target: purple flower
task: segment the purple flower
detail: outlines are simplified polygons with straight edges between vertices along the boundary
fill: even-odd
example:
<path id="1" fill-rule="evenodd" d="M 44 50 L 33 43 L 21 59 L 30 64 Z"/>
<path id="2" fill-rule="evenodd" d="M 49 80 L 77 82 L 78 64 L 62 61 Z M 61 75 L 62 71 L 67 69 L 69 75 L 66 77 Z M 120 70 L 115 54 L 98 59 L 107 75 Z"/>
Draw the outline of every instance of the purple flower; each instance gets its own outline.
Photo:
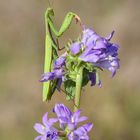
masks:
<path id="1" fill-rule="evenodd" d="M 76 128 L 79 122 L 81 122 L 87 119 L 87 117 L 83 116 L 84 117 L 80 117 L 80 115 L 81 111 L 79 110 L 75 112 L 72 114 L 72 113 L 67 107 L 62 104 L 56 104 L 53 111 L 55 112 L 59 120 L 61 128 L 63 129 L 67 128 L 66 127 L 67 124 L 70 130 L 71 128 L 71 130 Z"/>
<path id="2" fill-rule="evenodd" d="M 119 62 L 119 60 L 120 59 L 111 57 L 105 60 L 102 60 L 98 62 L 97 62 L 96 66 L 101 67 L 107 69 L 112 72 L 112 76 L 114 76 L 116 74 L 116 70 L 120 67 Z M 109 60 L 110 59 L 112 60 Z"/>
<path id="3" fill-rule="evenodd" d="M 97 33 L 90 29 L 85 29 L 83 32 L 82 40 L 80 40 L 84 43 L 85 49 L 81 55 L 80 54 L 80 59 L 86 62 L 89 62 L 95 64 L 93 65 L 102 68 L 107 69 L 112 72 L 112 76 L 114 76 L 116 72 L 116 71 L 119 67 L 119 59 L 117 58 L 118 52 L 117 53 L 119 46 L 115 44 L 109 42 L 113 36 L 114 32 L 114 30 L 108 37 L 104 38 L 98 35 Z"/>
<path id="4" fill-rule="evenodd" d="M 34 126 L 34 128 L 40 135 L 35 138 L 35 140 L 44 140 L 49 139 L 54 140 L 58 140 L 58 133 L 57 135 L 58 131 L 57 129 L 53 127 L 53 124 L 57 122 L 58 120 L 59 119 L 55 118 L 48 119 L 48 113 L 47 113 L 43 116 L 42 121 L 43 125 L 39 123 L 36 123 Z"/>
<path id="5" fill-rule="evenodd" d="M 101 86 L 101 80 L 98 80 L 97 82 L 98 77 L 97 79 L 97 73 L 95 72 L 89 72 L 88 75 L 89 79 L 91 83 L 91 86 L 93 86 L 97 83 L 100 88 Z"/>
<path id="6" fill-rule="evenodd" d="M 106 38 L 106 40 L 110 41 L 113 36 L 115 32 L 116 31 L 112 31 L 111 34 L 109 34 Z"/>
<path id="7" fill-rule="evenodd" d="M 77 112 L 72 113 L 65 105 L 61 104 L 56 104 L 53 110 L 53 111 L 57 116 L 57 118 L 54 118 L 48 119 L 48 113 L 47 113 L 43 116 L 42 121 L 43 124 L 37 123 L 34 126 L 34 128 L 40 135 L 35 138 L 35 140 L 48 140 L 46 139 L 53 140 L 58 140 L 62 137 L 68 138 L 68 140 L 88 140 L 89 138 L 87 134 L 91 129 L 93 125 L 91 123 L 82 125 L 83 126 L 78 127 L 78 123 L 82 122 L 88 119 L 84 116 L 81 117 L 80 115 L 81 111 L 79 110 L 75 111 Z M 59 130 L 54 127 L 54 124 L 57 122 L 61 123 L 60 124 L 60 128 Z"/>
<path id="8" fill-rule="evenodd" d="M 49 72 L 42 75 L 42 79 L 39 81 L 44 82 L 46 82 L 50 80 L 59 79 L 59 81 L 62 81 L 61 78 L 62 80 L 65 73 L 64 70 L 66 58 L 65 57 L 66 54 L 63 54 L 63 55 L 56 59 L 56 61 L 54 63 L 54 67 L 52 72 Z M 60 82 L 59 83 L 60 85 Z"/>
<path id="9" fill-rule="evenodd" d="M 70 130 L 75 130 L 73 129 L 77 128 L 78 124 L 79 123 L 88 119 L 86 116 L 84 116 L 80 117 L 80 115 L 81 111 L 79 110 L 77 110 L 77 111 L 73 113 L 73 115 L 69 118 L 71 119 L 67 122 L 68 124 L 69 131 Z"/>
<path id="10" fill-rule="evenodd" d="M 57 59 L 56 60 L 54 63 L 54 68 L 59 68 L 65 65 L 66 57 L 65 59 L 66 55 L 67 54 L 64 54 Z"/>
<path id="11" fill-rule="evenodd" d="M 42 79 L 39 81 L 44 82 L 51 80 L 62 78 L 64 74 L 64 70 L 61 68 L 57 69 L 55 69 L 51 72 L 50 72 L 43 74 Z"/>
<path id="12" fill-rule="evenodd" d="M 87 43 L 87 39 L 88 40 L 90 36 L 94 34 L 94 31 L 88 28 L 84 28 L 83 32 L 83 36 L 81 41 L 84 45 L 86 41 Z"/>
<path id="13" fill-rule="evenodd" d="M 66 127 L 66 124 L 70 119 L 72 115 L 72 113 L 67 107 L 62 104 L 56 104 L 53 110 L 56 114 L 58 118 L 60 123 L 60 127 L 63 129 L 67 128 Z"/>
<path id="14" fill-rule="evenodd" d="M 87 134 L 92 128 L 93 126 L 93 124 L 89 123 L 90 124 L 86 124 L 69 133 L 68 138 L 70 140 L 89 140 L 89 138 Z"/>
<path id="15" fill-rule="evenodd" d="M 70 48 L 70 51 L 73 52 L 71 53 L 75 55 L 79 53 L 81 48 L 81 43 L 80 42 L 76 42 L 72 44 Z"/>
<path id="16" fill-rule="evenodd" d="M 91 50 L 87 52 L 87 49 L 80 57 L 80 59 L 86 62 L 92 62 L 90 63 L 97 62 L 100 58 L 98 54 L 99 53 L 101 52 L 97 50 L 98 51 L 94 50 Z"/>
<path id="17" fill-rule="evenodd" d="M 91 86 L 94 86 L 96 83 L 96 73 L 91 73 L 91 71 L 88 75 L 89 77 L 90 82 L 91 80 Z"/>
<path id="18" fill-rule="evenodd" d="M 89 132 L 91 130 L 92 126 L 92 124 L 86 124 L 78 128 L 76 127 L 78 127 L 78 123 L 82 122 L 88 119 L 86 118 L 88 117 L 84 116 L 80 117 L 80 115 L 81 111 L 79 110 L 78 110 L 72 114 L 72 113 L 67 107 L 62 104 L 56 104 L 53 111 L 55 112 L 57 116 L 60 123 L 60 127 L 64 130 L 67 129 L 68 133 L 67 135 L 68 135 L 69 140 L 78 140 L 89 137 L 87 136 L 87 132 Z M 87 140 L 89 139 L 84 139 Z M 83 130 L 83 134 L 82 132 Z"/>

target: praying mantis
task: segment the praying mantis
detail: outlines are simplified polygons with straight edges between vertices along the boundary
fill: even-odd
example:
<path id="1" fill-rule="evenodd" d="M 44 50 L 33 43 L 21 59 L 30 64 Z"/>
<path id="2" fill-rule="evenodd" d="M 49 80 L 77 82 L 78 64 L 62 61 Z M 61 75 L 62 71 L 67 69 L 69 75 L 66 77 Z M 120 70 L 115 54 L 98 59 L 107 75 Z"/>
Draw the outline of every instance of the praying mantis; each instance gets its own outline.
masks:
<path id="1" fill-rule="evenodd" d="M 75 21 L 81 23 L 79 16 L 72 12 L 68 12 L 65 17 L 59 30 L 59 31 L 56 30 L 53 22 L 52 17 L 54 16 L 54 12 L 52 8 L 47 8 L 46 12 L 45 13 L 45 23 L 46 29 L 45 46 L 45 50 L 44 73 L 50 72 L 52 68 L 52 64 L 56 59 L 58 56 L 57 51 L 60 50 L 58 42 L 58 38 L 60 38 L 63 34 L 70 26 L 72 22 L 73 19 L 77 20 Z M 43 82 L 43 101 L 45 101 L 50 100 L 57 86 L 57 81 L 54 82 L 50 81 L 46 81 L 48 82 Z"/>

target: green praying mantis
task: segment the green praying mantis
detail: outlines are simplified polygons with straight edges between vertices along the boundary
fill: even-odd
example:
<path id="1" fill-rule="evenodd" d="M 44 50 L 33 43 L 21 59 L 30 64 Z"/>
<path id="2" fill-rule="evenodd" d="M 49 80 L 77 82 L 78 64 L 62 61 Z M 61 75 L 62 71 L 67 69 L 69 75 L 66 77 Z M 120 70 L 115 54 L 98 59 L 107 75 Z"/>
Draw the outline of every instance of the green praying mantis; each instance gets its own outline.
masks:
<path id="1" fill-rule="evenodd" d="M 52 8 L 47 8 L 47 9 L 45 13 L 45 23 L 46 29 L 45 46 L 45 54 L 44 69 L 44 73 L 50 72 L 52 68 L 52 64 L 58 56 L 57 51 L 60 50 L 58 42 L 58 38 L 62 36 L 65 31 L 69 28 L 71 24 L 73 19 L 77 20 L 75 21 L 81 23 L 79 16 L 72 12 L 68 12 L 65 17 L 59 30 L 59 31 L 56 30 L 53 22 L 52 17 L 54 16 L 54 12 Z M 57 79 L 55 82 L 49 81 L 43 83 L 43 101 L 45 101 L 50 100 L 57 86 Z"/>

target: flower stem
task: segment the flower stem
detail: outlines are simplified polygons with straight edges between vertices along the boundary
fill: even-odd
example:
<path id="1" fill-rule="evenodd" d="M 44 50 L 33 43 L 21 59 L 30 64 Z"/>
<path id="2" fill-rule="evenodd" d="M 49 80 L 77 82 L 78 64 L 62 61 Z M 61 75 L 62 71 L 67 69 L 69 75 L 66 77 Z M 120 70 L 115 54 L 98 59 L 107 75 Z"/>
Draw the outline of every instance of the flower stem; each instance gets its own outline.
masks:
<path id="1" fill-rule="evenodd" d="M 82 87 L 83 73 L 83 67 L 80 67 L 78 71 L 78 73 L 76 79 L 76 87 L 75 96 L 75 100 L 74 103 L 75 101 L 74 111 L 78 110 L 80 107 L 80 103 L 81 91 Z"/>

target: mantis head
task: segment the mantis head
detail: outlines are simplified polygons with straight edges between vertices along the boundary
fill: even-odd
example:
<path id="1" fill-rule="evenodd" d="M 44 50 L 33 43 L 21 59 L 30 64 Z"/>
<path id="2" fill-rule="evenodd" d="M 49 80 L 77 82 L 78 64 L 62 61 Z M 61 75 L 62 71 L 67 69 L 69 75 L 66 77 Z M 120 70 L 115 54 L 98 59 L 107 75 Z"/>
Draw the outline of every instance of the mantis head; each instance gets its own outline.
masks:
<path id="1" fill-rule="evenodd" d="M 47 10 L 48 16 L 54 16 L 54 10 L 52 8 L 48 8 Z"/>

